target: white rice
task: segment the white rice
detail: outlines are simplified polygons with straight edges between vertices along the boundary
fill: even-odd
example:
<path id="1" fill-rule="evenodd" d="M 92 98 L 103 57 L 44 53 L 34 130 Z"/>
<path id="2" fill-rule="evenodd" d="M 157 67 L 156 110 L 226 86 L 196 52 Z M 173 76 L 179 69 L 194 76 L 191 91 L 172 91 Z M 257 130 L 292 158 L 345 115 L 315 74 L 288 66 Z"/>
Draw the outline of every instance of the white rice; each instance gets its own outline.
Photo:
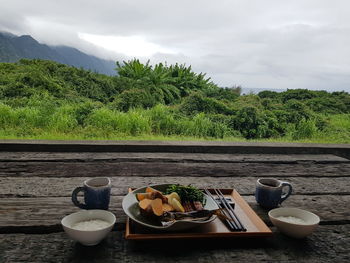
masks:
<path id="1" fill-rule="evenodd" d="M 289 223 L 298 224 L 306 225 L 307 223 L 306 221 L 296 217 L 290 216 L 278 216 L 280 217 L 276 217 L 276 219 Z"/>
<path id="2" fill-rule="evenodd" d="M 106 221 L 98 219 L 93 219 L 95 220 L 91 220 L 83 221 L 79 222 L 72 225 L 72 228 L 76 230 L 89 231 L 93 231 L 102 229 L 107 227 L 110 226 L 110 223 Z"/>

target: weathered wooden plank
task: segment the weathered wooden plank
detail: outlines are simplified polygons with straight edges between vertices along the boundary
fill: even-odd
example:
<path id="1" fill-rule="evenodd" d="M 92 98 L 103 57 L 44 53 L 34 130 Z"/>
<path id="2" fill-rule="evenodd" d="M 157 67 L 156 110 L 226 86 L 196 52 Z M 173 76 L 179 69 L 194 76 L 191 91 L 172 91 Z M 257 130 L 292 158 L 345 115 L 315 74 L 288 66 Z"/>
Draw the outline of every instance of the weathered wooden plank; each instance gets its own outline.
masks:
<path id="1" fill-rule="evenodd" d="M 66 215 L 79 210 L 79 209 L 73 206 L 69 197 L 48 197 L 46 198 L 6 198 L 0 199 L 0 232 L 22 231 L 30 231 L 34 226 L 38 232 L 43 231 L 47 231 L 51 228 L 55 230 L 59 227 L 61 219 Z M 349 205 L 350 199 L 350 195 L 339 196 L 329 195 L 310 196 L 302 195 L 294 195 L 284 202 L 284 206 L 303 208 L 319 215 L 323 224 L 338 223 L 336 224 L 350 223 Z M 118 224 L 124 224 L 125 220 L 125 215 L 121 208 L 122 196 L 113 196 L 111 200 L 110 210 L 116 214 Z M 268 223 L 267 210 L 261 208 L 257 205 L 253 196 L 246 196 L 244 197 L 259 215 Z"/>
<path id="2" fill-rule="evenodd" d="M 339 163 L 350 162 L 350 160 L 331 154 L 217 154 L 195 153 L 147 153 L 121 152 L 103 153 L 99 152 L 95 153 L 91 152 L 73 153 L 69 152 L 65 153 L 49 152 L 45 153 L 41 152 L 0 152 L 0 162 L 23 162 L 34 161 L 57 162 L 102 161 L 127 162 L 211 162 L 217 162 L 229 163 L 240 162 L 251 163 L 249 162 L 260 163 L 268 162 L 273 163 L 297 163 L 301 162 L 324 163 Z"/>
<path id="3" fill-rule="evenodd" d="M 125 262 L 221 262 L 309 262 L 313 263 L 326 262 L 348 263 L 350 235 L 350 224 L 340 226 L 320 226 L 318 230 L 306 239 L 300 240 L 289 238 L 278 232 L 270 239 L 242 239 L 218 240 L 211 242 L 204 240 L 191 241 L 177 240 L 162 241 L 142 242 L 126 241 L 123 237 L 124 233 L 119 231 L 112 231 L 105 240 L 97 246 L 91 247 L 85 247 L 71 240 L 63 233 L 55 233 L 43 235 L 6 234 L 0 235 L 0 262 L 7 262 Z"/>
<path id="4" fill-rule="evenodd" d="M 307 210 L 316 214 L 321 218 L 321 224 L 341 224 L 345 223 L 349 225 L 350 221 L 349 205 L 350 199 L 349 195 L 344 196 L 328 195 L 316 196 L 318 195 L 311 196 L 301 195 L 292 195 L 283 203 L 283 207 L 295 207 Z M 268 217 L 268 209 L 261 208 L 256 202 L 254 196 L 244 196 L 245 199 L 254 210 L 267 224 L 271 225 L 270 221 Z"/>
<path id="5" fill-rule="evenodd" d="M 150 163 L 144 162 L 99 162 L 97 163 L 88 161 L 75 163 L 65 162 L 0 162 L 0 177 L 14 177 L 18 176 L 31 177 L 35 176 L 50 177 L 76 177 L 115 176 L 187 176 L 198 177 L 209 176 L 218 177 L 231 176 L 280 177 L 305 176 L 324 177 L 339 177 L 350 176 L 350 163 L 332 164 L 299 163 L 295 164 L 255 163 L 174 163 L 154 162 Z"/>
<path id="6" fill-rule="evenodd" d="M 199 181 L 190 177 L 174 177 L 170 176 L 164 177 L 129 177 L 122 176 L 118 177 L 111 177 L 112 185 L 112 195 L 123 195 L 127 193 L 128 187 L 136 188 L 152 184 L 179 183 L 187 185 L 191 184 L 197 187 L 210 188 L 235 188 L 241 195 L 249 195 L 254 194 L 255 188 L 255 183 L 258 177 L 201 177 Z M 89 179 L 86 177 L 57 178 L 47 177 L 0 177 L 0 197 L 59 197 L 70 196 L 73 189 L 78 186 L 81 186 L 84 180 Z M 281 180 L 290 182 L 293 186 L 293 194 L 314 195 L 330 195 L 328 194 L 343 195 L 350 194 L 350 181 L 348 177 L 322 177 L 318 178 L 310 177 L 282 177 Z"/>
<path id="7" fill-rule="evenodd" d="M 321 144 L 299 143 L 280 143 L 240 142 L 229 142 L 207 141 L 117 141 L 62 141 L 26 140 L 0 140 L 0 151 L 24 151 L 63 152 L 170 152 L 193 153 L 250 153 L 257 154 L 261 153 L 266 154 L 333 154 L 350 158 L 350 145 L 346 144 Z"/>

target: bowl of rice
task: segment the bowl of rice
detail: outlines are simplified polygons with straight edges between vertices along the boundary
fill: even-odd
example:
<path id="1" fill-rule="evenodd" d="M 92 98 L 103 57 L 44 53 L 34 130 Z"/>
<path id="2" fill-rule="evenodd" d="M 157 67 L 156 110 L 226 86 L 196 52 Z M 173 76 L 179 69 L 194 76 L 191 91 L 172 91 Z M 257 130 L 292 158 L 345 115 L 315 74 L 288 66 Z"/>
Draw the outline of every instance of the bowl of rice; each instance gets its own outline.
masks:
<path id="1" fill-rule="evenodd" d="M 112 229 L 116 221 L 114 214 L 108 211 L 104 210 L 84 210 L 65 216 L 61 221 L 64 230 L 70 238 L 79 242 L 84 245 L 89 246 L 97 245 L 99 243 L 105 238 Z"/>
<path id="2" fill-rule="evenodd" d="M 297 208 L 277 208 L 269 211 L 268 215 L 273 225 L 277 227 L 279 231 L 291 237 L 296 238 L 303 238 L 311 234 L 317 227 L 321 219 L 315 214 L 308 211 Z"/>

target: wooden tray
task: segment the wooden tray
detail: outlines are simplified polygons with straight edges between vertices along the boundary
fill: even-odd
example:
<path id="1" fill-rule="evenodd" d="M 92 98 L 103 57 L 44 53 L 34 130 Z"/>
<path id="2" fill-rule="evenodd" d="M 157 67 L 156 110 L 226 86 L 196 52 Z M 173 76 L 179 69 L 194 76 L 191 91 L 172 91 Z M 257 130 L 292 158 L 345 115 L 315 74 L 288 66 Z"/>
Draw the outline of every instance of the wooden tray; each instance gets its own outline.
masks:
<path id="1" fill-rule="evenodd" d="M 272 236 L 272 232 L 236 190 L 230 189 L 220 189 L 224 195 L 233 199 L 235 203 L 235 212 L 247 230 L 246 232 L 236 232 L 230 231 L 223 221 L 218 218 L 208 224 L 191 229 L 185 232 L 169 232 L 159 231 L 145 227 L 135 222 L 127 217 L 125 238 L 129 240 L 142 240 L 165 239 L 185 239 L 204 238 L 247 237 L 265 237 Z M 215 197 L 214 191 L 210 189 L 209 190 Z M 128 192 L 132 191 L 131 187 Z"/>

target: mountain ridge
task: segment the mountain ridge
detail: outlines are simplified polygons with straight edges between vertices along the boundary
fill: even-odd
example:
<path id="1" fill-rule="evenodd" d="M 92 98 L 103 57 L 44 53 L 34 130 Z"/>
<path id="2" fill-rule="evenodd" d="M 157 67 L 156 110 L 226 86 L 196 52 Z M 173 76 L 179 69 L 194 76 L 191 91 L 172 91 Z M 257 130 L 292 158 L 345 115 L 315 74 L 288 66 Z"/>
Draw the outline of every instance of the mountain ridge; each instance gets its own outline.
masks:
<path id="1" fill-rule="evenodd" d="M 81 67 L 89 70 L 108 75 L 115 75 L 115 63 L 114 61 L 102 59 L 92 55 L 89 55 L 76 48 L 67 46 L 50 46 L 45 44 L 41 44 L 30 35 L 25 35 L 17 36 L 7 32 L 0 32 L 0 62 L 16 62 L 22 58 L 52 60 L 64 64 L 80 68 Z"/>

